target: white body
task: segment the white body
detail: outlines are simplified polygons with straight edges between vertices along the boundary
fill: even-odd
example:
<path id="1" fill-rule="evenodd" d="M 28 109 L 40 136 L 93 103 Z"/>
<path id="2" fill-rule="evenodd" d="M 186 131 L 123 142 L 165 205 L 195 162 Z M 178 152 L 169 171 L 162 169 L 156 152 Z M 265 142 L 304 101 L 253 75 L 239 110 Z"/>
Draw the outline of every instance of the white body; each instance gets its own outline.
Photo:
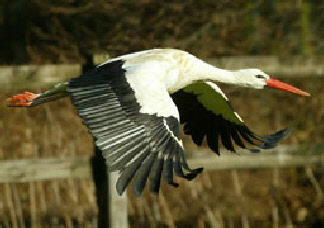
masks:
<path id="1" fill-rule="evenodd" d="M 265 85 L 264 80 L 255 80 L 254 75 L 259 74 L 267 76 L 261 71 L 256 69 L 252 69 L 237 71 L 231 71 L 220 69 L 208 64 L 185 51 L 172 49 L 154 49 L 121 56 L 118 58 L 110 60 L 100 65 L 120 59 L 125 61 L 123 67 L 126 71 L 126 79 L 135 92 L 136 97 L 141 106 L 141 113 L 156 114 L 163 117 L 173 116 L 179 119 L 179 114 L 177 108 L 174 104 L 169 94 L 177 91 L 196 81 L 204 80 L 233 84 L 238 84 L 242 86 L 251 86 L 251 81 L 254 88 L 261 88 Z M 243 79 L 246 73 L 246 80 Z M 253 77 L 249 77 L 250 73 Z M 220 89 L 216 91 L 219 93 Z"/>

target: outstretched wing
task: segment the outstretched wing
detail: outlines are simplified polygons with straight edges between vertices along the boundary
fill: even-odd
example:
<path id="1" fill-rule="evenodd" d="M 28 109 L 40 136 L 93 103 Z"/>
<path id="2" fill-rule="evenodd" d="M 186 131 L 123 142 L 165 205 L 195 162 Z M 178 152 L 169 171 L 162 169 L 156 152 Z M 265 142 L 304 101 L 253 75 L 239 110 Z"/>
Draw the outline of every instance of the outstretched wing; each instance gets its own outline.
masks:
<path id="1" fill-rule="evenodd" d="M 163 182 L 176 186 L 178 185 L 173 182 L 173 170 L 177 176 L 192 179 L 202 170 L 190 170 L 185 159 L 179 133 L 179 121 L 174 114 L 174 110 L 177 110 L 170 96 L 166 93 L 163 98 L 159 97 L 165 107 L 174 106 L 169 116 L 164 109 L 162 116 L 157 113 L 143 113 L 142 108 L 133 88 L 128 81 L 126 76 L 127 72 L 124 68 L 124 61 L 120 60 L 116 60 L 104 64 L 85 74 L 77 78 L 72 79 L 69 83 L 68 91 L 71 95 L 72 103 L 77 107 L 79 115 L 82 117 L 84 123 L 96 140 L 96 145 L 101 149 L 106 160 L 110 171 L 119 171 L 120 175 L 118 179 L 116 188 L 118 193 L 122 194 L 131 180 L 134 179 L 132 186 L 133 191 L 137 196 L 141 194 L 148 178 L 150 179 L 150 192 L 159 193 L 161 175 L 163 178 Z M 190 171 L 185 176 L 183 169 Z M 152 97 L 152 103 L 154 103 L 154 97 Z M 137 66 L 137 70 L 141 67 Z"/>
<path id="2" fill-rule="evenodd" d="M 205 135 L 207 138 L 207 144 L 215 153 L 220 154 L 219 149 L 219 139 L 226 149 L 235 152 L 234 143 L 242 148 L 248 149 L 252 152 L 258 152 L 259 149 L 248 148 L 245 143 L 247 143 L 257 146 L 258 148 L 265 149 L 273 148 L 284 136 L 288 134 L 289 129 L 285 129 L 268 136 L 259 136 L 249 129 L 241 118 L 235 111 L 225 95 L 216 84 L 209 82 L 196 82 L 173 94 L 172 95 L 173 100 L 177 106 L 180 114 L 180 119 L 184 126 L 184 130 L 185 134 L 191 135 L 194 143 L 200 146 Z"/>

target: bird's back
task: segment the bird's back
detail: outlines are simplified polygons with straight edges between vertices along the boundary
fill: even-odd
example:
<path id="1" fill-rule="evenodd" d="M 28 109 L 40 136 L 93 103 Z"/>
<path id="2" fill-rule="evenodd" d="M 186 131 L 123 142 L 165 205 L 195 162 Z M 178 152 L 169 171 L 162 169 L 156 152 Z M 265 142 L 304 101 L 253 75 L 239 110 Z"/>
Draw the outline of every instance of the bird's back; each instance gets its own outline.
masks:
<path id="1" fill-rule="evenodd" d="M 188 56 L 192 56 L 192 55 L 185 51 L 180 50 L 176 49 L 167 48 L 165 49 L 157 49 L 159 48 L 155 49 L 140 51 L 129 54 L 123 55 L 113 59 L 107 61 L 101 64 L 102 65 L 106 64 L 107 62 L 111 62 L 117 60 L 123 60 L 127 62 L 128 65 L 133 64 L 133 65 L 137 64 L 141 64 L 145 62 L 152 61 L 152 60 L 164 62 L 167 61 L 180 61 Z"/>

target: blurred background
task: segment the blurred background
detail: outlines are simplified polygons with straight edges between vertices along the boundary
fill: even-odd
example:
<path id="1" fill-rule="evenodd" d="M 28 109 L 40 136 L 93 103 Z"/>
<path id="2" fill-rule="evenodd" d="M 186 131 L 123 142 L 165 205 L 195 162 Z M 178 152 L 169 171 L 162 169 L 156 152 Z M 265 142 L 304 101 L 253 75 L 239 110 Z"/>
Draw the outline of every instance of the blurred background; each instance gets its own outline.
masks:
<path id="1" fill-rule="evenodd" d="M 221 168 L 210 168 L 190 183 L 179 178 L 180 188 L 163 185 L 160 197 L 145 192 L 142 198 L 135 198 L 129 190 L 127 199 L 128 211 L 128 224 L 133 227 L 318 227 L 324 224 L 323 190 L 324 186 L 323 170 L 324 104 L 324 2 L 319 0 L 308 1 L 304 0 L 254 0 L 183 1 L 161 1 L 141 0 L 133 1 L 19 0 L 0 0 L 0 155 L 1 163 L 15 159 L 56 158 L 68 158 L 93 154 L 93 141 L 68 98 L 30 109 L 11 109 L 6 107 L 6 98 L 24 91 L 41 92 L 58 82 L 78 75 L 90 56 L 102 53 L 106 56 L 114 57 L 131 52 L 158 47 L 171 47 L 185 50 L 217 66 L 229 69 L 248 68 L 260 68 L 272 76 L 312 94 L 310 98 L 298 97 L 278 91 L 267 90 L 263 91 L 222 86 L 236 110 L 250 127 L 259 134 L 267 134 L 289 126 L 293 127 L 293 133 L 281 143 L 280 149 L 253 155 L 242 151 L 239 156 L 223 151 L 220 157 L 190 143 L 190 138 L 184 137 L 185 146 L 188 150 L 189 163 L 203 157 L 215 160 L 225 157 L 229 161 L 246 156 L 252 159 L 258 156 L 266 161 L 274 156 L 290 156 L 293 166 L 288 162 L 265 167 L 255 164 L 248 169 L 229 164 Z M 19 183 L 0 181 L 0 227 L 91 227 L 95 225 L 97 212 L 93 183 L 90 178 L 80 179 L 69 178 L 60 180 Z M 305 162 L 294 162 L 296 156 Z"/>

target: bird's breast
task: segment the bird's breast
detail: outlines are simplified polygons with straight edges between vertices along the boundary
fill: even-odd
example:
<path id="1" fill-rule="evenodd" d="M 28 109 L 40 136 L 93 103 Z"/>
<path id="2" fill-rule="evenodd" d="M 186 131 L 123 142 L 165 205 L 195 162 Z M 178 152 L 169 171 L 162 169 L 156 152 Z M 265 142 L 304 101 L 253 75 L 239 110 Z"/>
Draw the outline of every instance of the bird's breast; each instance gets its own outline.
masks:
<path id="1" fill-rule="evenodd" d="M 134 92 L 137 101 L 141 107 L 140 112 L 150 114 L 156 114 L 160 116 L 173 116 L 178 118 L 178 114 L 177 110 L 172 101 L 168 93 L 168 89 L 174 85 L 177 82 L 178 72 L 177 68 L 172 68 L 168 63 L 161 61 L 146 61 L 148 62 L 137 64 L 129 64 L 125 63 L 124 67 L 126 79 L 129 84 Z"/>

